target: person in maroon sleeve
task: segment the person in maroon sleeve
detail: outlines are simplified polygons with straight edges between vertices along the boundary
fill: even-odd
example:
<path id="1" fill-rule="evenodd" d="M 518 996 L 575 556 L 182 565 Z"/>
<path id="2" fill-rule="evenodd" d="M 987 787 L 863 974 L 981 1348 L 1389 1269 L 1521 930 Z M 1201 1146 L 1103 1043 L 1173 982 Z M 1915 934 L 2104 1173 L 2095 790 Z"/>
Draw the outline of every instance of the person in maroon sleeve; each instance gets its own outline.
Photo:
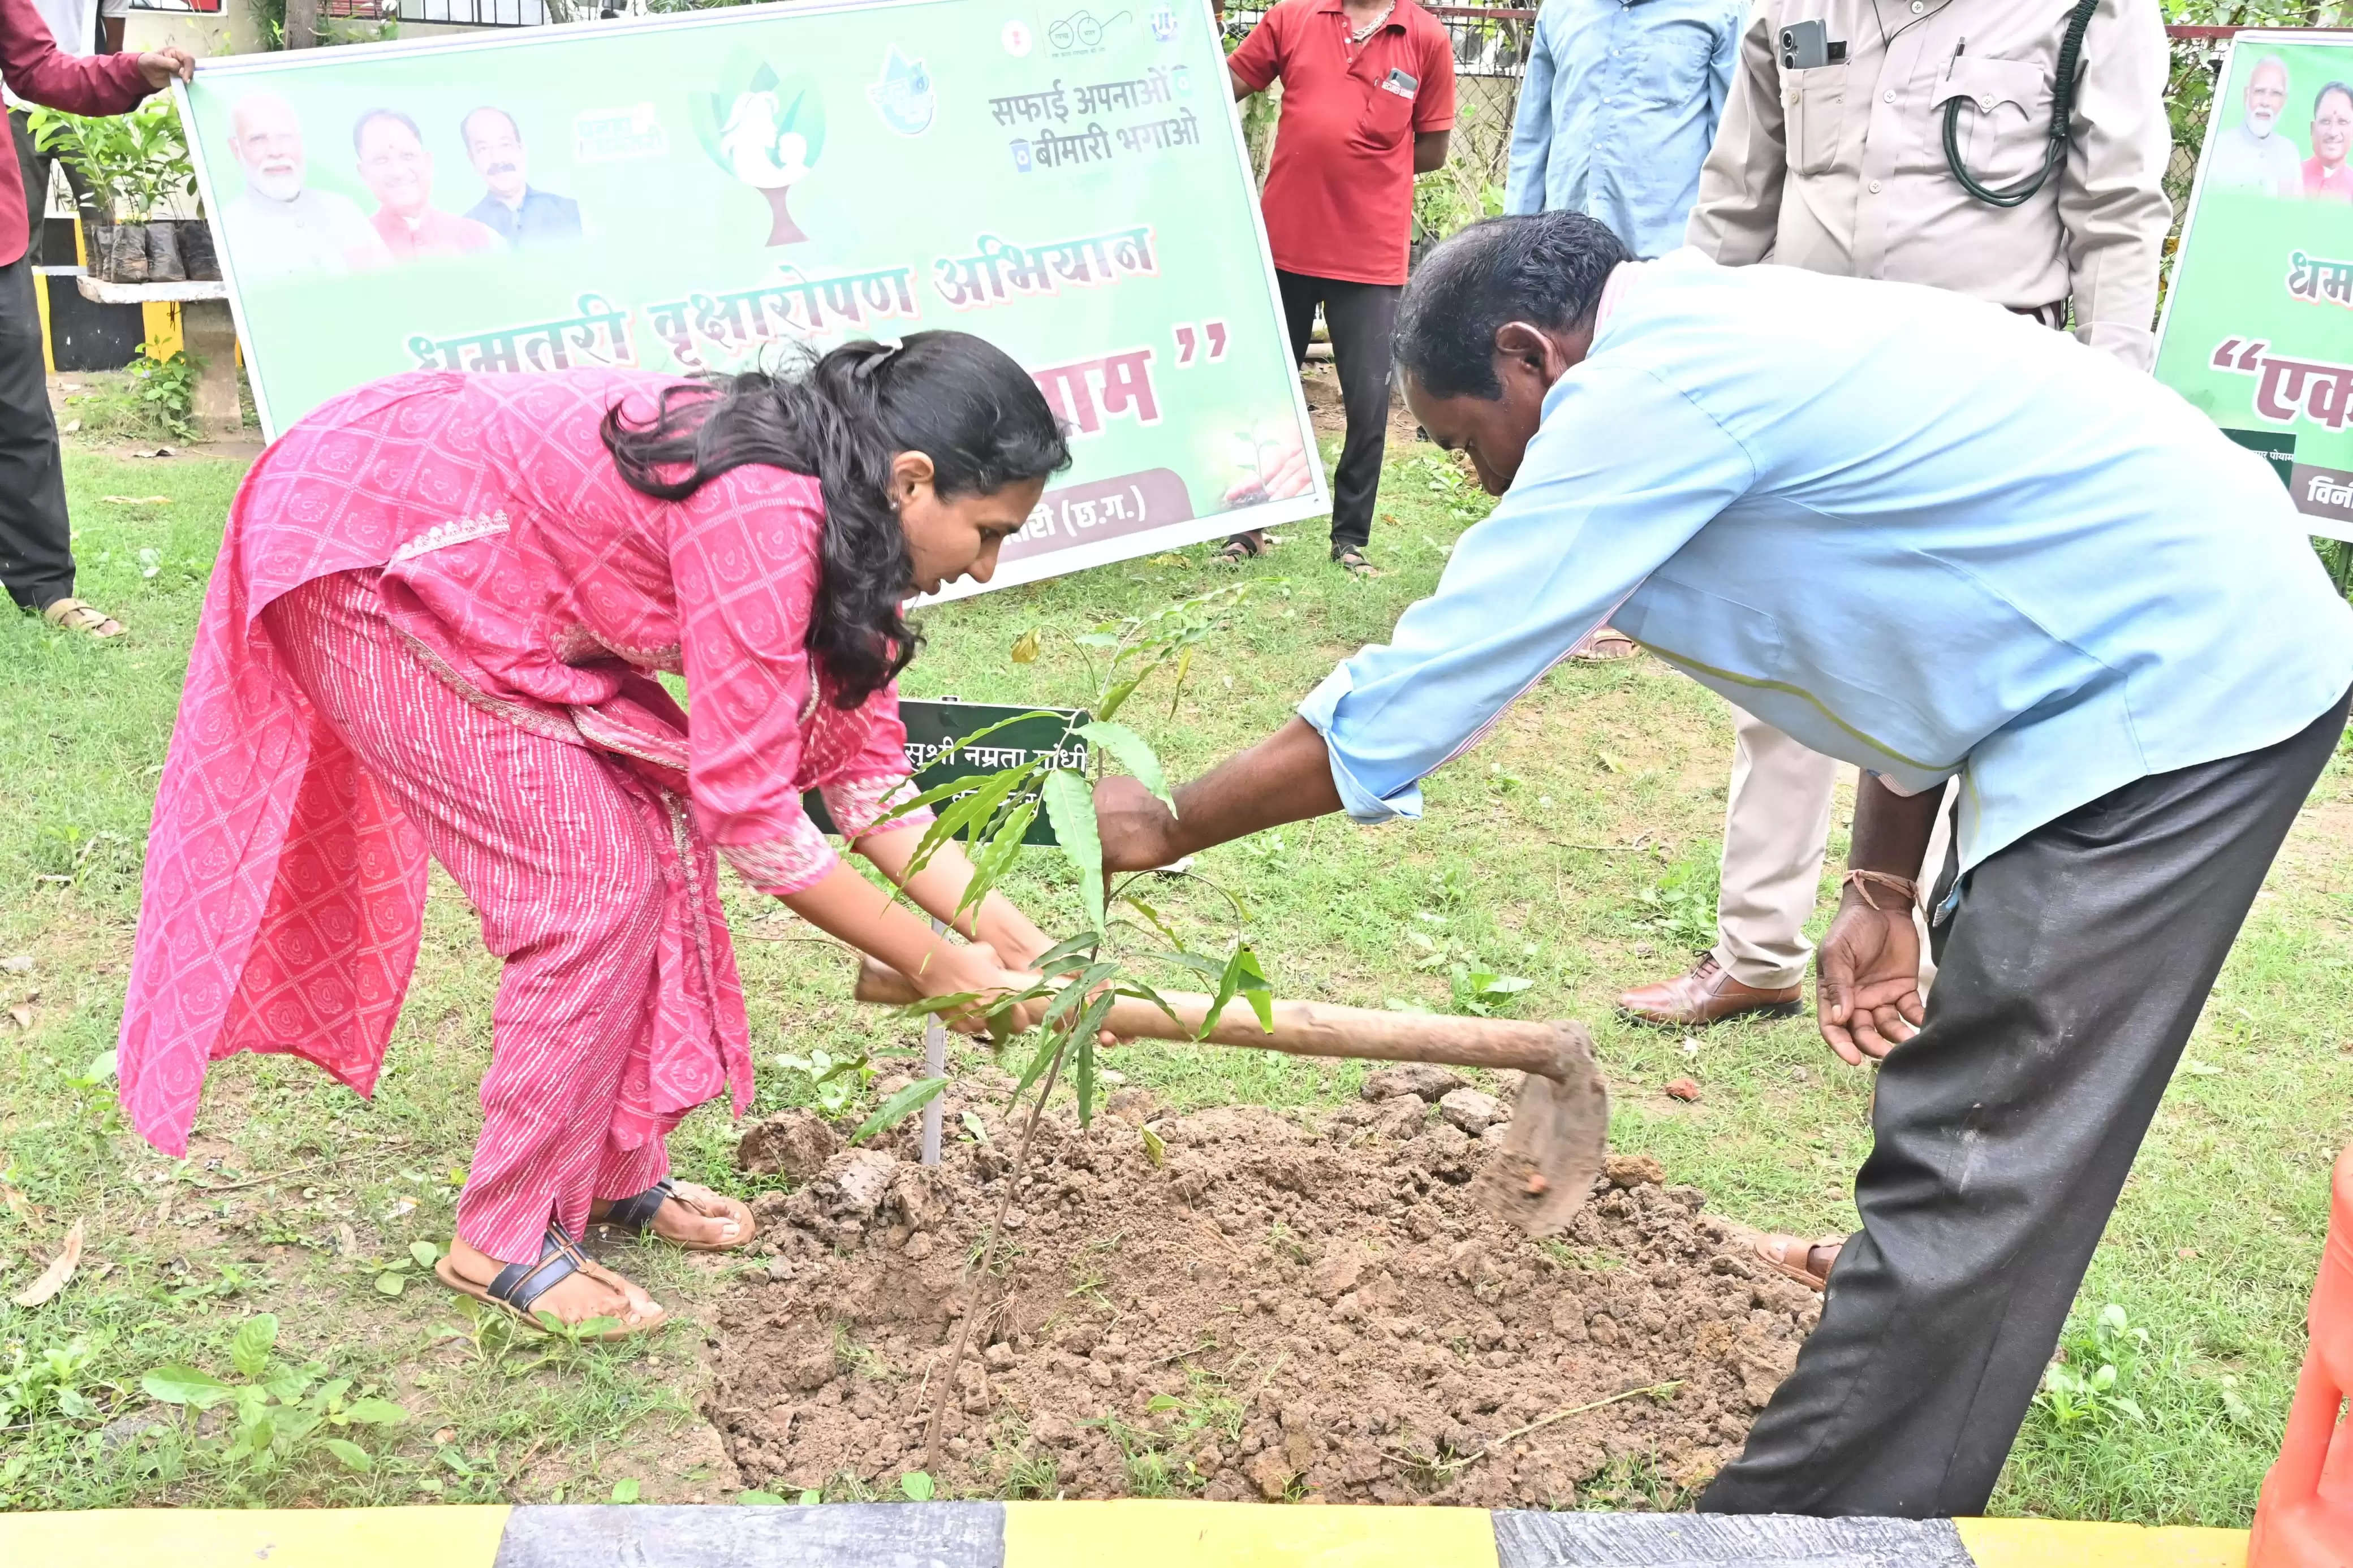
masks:
<path id="1" fill-rule="evenodd" d="M 1294 357 L 1303 363 L 1319 303 L 1329 330 L 1346 417 L 1345 436 L 1335 479 L 1331 558 L 1354 574 L 1371 574 L 1365 557 L 1382 462 L 1389 400 L 1390 343 L 1398 297 L 1407 278 L 1414 176 L 1444 164 L 1454 113 L 1454 65 L 1451 42 L 1440 24 L 1411 0 L 1279 0 L 1228 59 L 1235 97 L 1245 98 L 1280 79 L 1283 93 L 1272 161 L 1262 195 L 1262 210 Z M 1264 534 L 1254 531 L 1229 540 L 1224 553 L 1236 560 L 1264 552 Z"/>
<path id="2" fill-rule="evenodd" d="M 28 203 L 16 159 L 0 158 L 0 581 L 19 608 L 39 612 L 52 626 L 101 638 L 121 635 L 121 624 L 73 596 L 75 569 L 57 432 L 47 397 L 41 325 L 28 250 L 42 192 Z M 121 54 L 73 58 L 59 49 L 32 0 L 0 0 L 0 78 L 19 100 L 85 116 L 123 114 L 176 77 L 192 78 L 195 58 L 176 47 L 135 56 Z"/>

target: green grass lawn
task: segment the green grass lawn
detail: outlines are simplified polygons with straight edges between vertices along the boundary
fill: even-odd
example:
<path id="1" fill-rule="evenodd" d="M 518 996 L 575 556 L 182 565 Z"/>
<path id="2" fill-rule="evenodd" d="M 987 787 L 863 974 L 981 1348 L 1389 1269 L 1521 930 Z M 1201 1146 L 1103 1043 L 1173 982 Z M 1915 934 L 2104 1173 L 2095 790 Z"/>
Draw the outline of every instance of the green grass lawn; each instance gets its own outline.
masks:
<path id="1" fill-rule="evenodd" d="M 133 634 L 111 647 L 58 639 L 32 621 L 0 616 L 0 957 L 31 960 L 0 975 L 0 1296 L 25 1289 L 78 1218 L 87 1237 L 79 1273 L 58 1299 L 30 1310 L 0 1302 L 0 1507 L 182 1503 L 725 1498 L 733 1481 L 702 1417 L 704 1319 L 731 1264 L 660 1251 L 627 1260 L 686 1321 L 649 1346 L 533 1349 L 480 1335 L 423 1271 L 470 1157 L 495 975 L 462 903 L 438 876 L 419 968 L 376 1100 L 363 1103 L 304 1064 L 245 1056 L 214 1068 L 189 1162 L 164 1160 L 126 1131 L 106 1078 L 135 918 L 143 829 L 235 466 L 198 459 L 131 463 L 78 452 L 69 468 L 86 596 L 122 616 Z M 1720 701 L 1648 659 L 1558 668 L 1474 752 L 1430 782 L 1426 820 L 1370 830 L 1321 821 L 1209 852 L 1199 868 L 1249 903 L 1251 932 L 1282 993 L 1337 1002 L 1448 1008 L 1453 963 L 1528 978 L 1519 1012 L 1589 1020 L 1613 1087 L 1617 1144 L 1652 1152 L 1732 1216 L 1804 1233 L 1847 1226 L 1851 1175 L 1866 1151 L 1869 1079 L 1831 1058 L 1807 1019 L 1723 1026 L 1693 1037 L 1629 1027 L 1609 1016 L 1615 990 L 1674 970 L 1708 940 L 1730 731 Z M 2226 973 L 2078 1303 L 2072 1362 L 2105 1343 L 2121 1372 L 2110 1401 L 2067 1423 L 2037 1410 L 1996 1499 L 1998 1511 L 2162 1522 L 2244 1523 L 2275 1444 L 2303 1344 L 2300 1318 L 2325 1226 L 2328 1163 L 2348 1137 L 2353 796 L 2341 763 L 2324 780 Z M 1390 575 L 1359 584 L 1328 568 L 1315 526 L 1242 573 L 1263 585 L 1224 638 L 1197 658 L 1181 698 L 1156 684 L 1125 712 L 1183 777 L 1279 723 L 1300 694 L 1433 584 L 1451 538 L 1485 507 L 1423 448 L 1391 464 L 1373 552 Z M 1052 703 L 1083 695 L 1077 632 L 1232 580 L 1198 548 L 934 610 L 909 693 Z M 851 1004 L 845 953 L 738 888 L 732 890 L 765 1110 L 810 1094 L 779 1054 L 913 1045 L 913 1030 Z M 1112 1063 L 1174 1104 L 1335 1102 L 1354 1093 L 1359 1068 L 1244 1051 L 1141 1045 Z M 191 1433 L 157 1421 L 142 1378 L 180 1364 L 231 1380 L 277 1384 L 282 1455 L 241 1453 L 229 1405 Z M 684 1174 L 738 1190 L 726 1118 L 706 1109 L 674 1141 Z M 1067 927 L 1078 902 L 1063 863 L 1050 851 L 1026 858 L 1016 892 Z M 397 1402 L 404 1424 L 349 1419 L 368 1398 Z M 1174 892 L 1179 914 L 1209 929 L 1211 903 Z M 1659 1092 L 1683 1075 L 1704 1087 L 1696 1105 Z M 1034 628 L 1043 656 L 1017 666 L 1008 649 Z M 273 1349 L 248 1327 L 263 1312 L 280 1325 Z"/>

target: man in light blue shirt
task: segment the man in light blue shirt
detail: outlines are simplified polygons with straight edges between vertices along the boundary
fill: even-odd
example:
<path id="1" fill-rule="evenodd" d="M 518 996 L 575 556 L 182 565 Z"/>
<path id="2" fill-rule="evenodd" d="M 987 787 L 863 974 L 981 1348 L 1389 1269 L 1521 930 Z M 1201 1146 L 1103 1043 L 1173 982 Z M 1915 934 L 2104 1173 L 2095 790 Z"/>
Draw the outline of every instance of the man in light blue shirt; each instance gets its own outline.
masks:
<path id="1" fill-rule="evenodd" d="M 1331 675 L 1277 734 L 1177 792 L 1174 815 L 1131 780 L 1108 780 L 1096 795 L 1108 869 L 1145 868 L 1262 827 L 1341 808 L 1363 822 L 1419 813 L 1419 779 L 1461 752 L 1591 628 L 1609 619 L 1656 655 L 1811 746 L 1862 767 L 1843 900 L 1818 958 L 1819 1026 L 1843 1060 L 1882 1058 L 1873 1100 L 1874 1151 L 1856 1180 L 1863 1227 L 1839 1251 L 1820 1325 L 1704 1509 L 1928 1517 L 1981 1512 L 2155 1108 L 2274 854 L 2342 731 L 2353 668 L 2353 612 L 2332 590 L 2268 468 L 2153 379 L 1998 307 L 1936 289 L 1768 268 L 1724 268 L 1689 250 L 1641 266 L 1596 221 L 1556 213 L 1475 225 L 1429 258 L 1402 299 L 1397 350 L 1409 407 L 1432 437 L 1468 455 L 1499 507 L 1461 538 L 1436 593 Z M 1951 851 L 1928 904 L 1939 969 L 1932 1004 L 1918 996 L 1917 875 L 1947 778 L 1958 777 Z"/>
<path id="2" fill-rule="evenodd" d="M 1535 22 L 1510 148 L 1504 211 L 1514 215 L 1562 210 L 1584 213 L 1606 224 L 1637 256 L 1654 257 L 1681 245 L 1701 173 L 1726 100 L 1746 8 L 1742 0 L 1546 0 Z"/>

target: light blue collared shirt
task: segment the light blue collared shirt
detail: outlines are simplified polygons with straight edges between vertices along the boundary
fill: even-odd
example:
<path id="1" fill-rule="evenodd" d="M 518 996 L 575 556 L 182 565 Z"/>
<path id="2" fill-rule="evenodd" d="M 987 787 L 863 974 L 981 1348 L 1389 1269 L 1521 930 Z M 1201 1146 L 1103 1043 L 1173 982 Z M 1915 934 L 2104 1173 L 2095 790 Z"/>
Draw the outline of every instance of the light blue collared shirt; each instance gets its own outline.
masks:
<path id="1" fill-rule="evenodd" d="M 1434 595 L 1404 613 L 1388 645 L 1368 647 L 1338 668 L 1299 710 L 1325 736 L 1343 803 L 1359 821 L 1420 814 L 1419 780 L 1463 750 L 1589 631 L 1608 621 L 1669 663 L 1811 748 L 1873 771 L 1907 794 L 1961 776 L 1959 845 L 1965 868 L 2040 826 L 2137 778 L 2256 750 L 2294 735 L 2353 684 L 2353 611 L 2333 590 L 2277 478 L 2170 390 L 2105 354 L 1991 305 L 1940 290 L 1768 267 L 1724 268 L 1686 249 L 1637 273 L 1598 331 L 1589 356 L 1552 387 L 1518 476 L 1492 515 L 1462 534 Z"/>
<path id="2" fill-rule="evenodd" d="M 1504 211 L 1514 215 L 1553 210 L 1579 211 L 1606 224 L 1637 256 L 1654 257 L 1682 245 L 1698 180 L 1726 99 L 1747 6 L 1743 0 L 1546 0 L 1535 23 L 1510 149 Z"/>

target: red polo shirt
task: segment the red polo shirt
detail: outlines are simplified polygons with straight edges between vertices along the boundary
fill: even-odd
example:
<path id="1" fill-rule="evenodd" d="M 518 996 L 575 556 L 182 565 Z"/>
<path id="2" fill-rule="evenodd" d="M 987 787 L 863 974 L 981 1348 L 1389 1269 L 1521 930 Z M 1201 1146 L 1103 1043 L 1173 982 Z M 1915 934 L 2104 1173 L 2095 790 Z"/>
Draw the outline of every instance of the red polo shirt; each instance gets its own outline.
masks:
<path id="1" fill-rule="evenodd" d="M 1401 286 L 1405 281 L 1411 224 L 1414 136 L 1451 129 L 1454 115 L 1454 65 L 1450 38 L 1440 25 L 1412 0 L 1398 0 L 1392 15 L 1363 44 L 1353 46 L 1342 0 L 1279 0 L 1228 59 L 1234 77 L 1254 92 L 1279 78 L 1284 89 L 1272 160 L 1261 199 L 1273 261 L 1281 270 L 1345 281 Z"/>

